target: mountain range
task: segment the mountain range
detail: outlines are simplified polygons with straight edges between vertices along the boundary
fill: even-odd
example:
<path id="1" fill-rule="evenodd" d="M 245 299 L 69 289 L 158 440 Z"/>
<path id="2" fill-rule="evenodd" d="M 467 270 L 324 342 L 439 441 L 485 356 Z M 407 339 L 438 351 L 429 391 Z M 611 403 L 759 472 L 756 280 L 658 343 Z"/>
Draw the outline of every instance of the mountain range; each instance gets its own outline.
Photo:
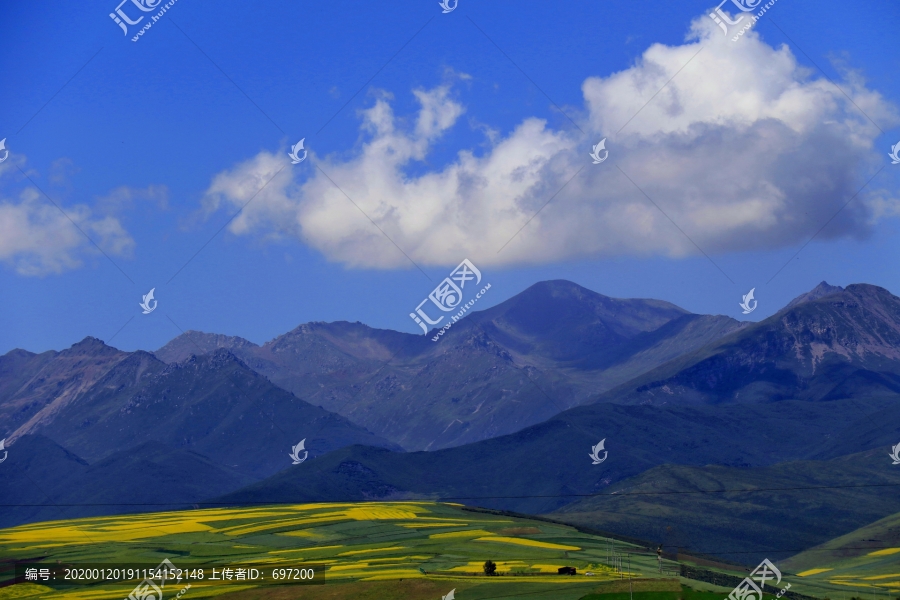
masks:
<path id="1" fill-rule="evenodd" d="M 788 535 L 803 549 L 900 511 L 892 486 L 900 485 L 900 473 L 884 452 L 900 440 L 900 300 L 884 289 L 860 283 L 841 288 L 824 282 L 760 323 L 742 323 L 725 316 L 695 315 L 663 301 L 608 298 L 566 281 L 542 282 L 499 305 L 465 317 L 435 343 L 428 337 L 374 329 L 359 323 L 309 323 L 260 346 L 236 337 L 188 331 L 155 352 L 121 352 L 91 337 L 62 352 L 32 353 L 17 349 L 0 358 L 0 421 L 6 429 L 11 458 L 0 466 L 0 503 L 15 506 L 0 525 L 50 518 L 60 508 L 68 517 L 208 502 L 219 504 L 430 498 L 536 514 L 623 535 L 648 538 L 743 561 L 784 547 L 779 536 Z M 288 450 L 305 438 L 308 460 L 291 466 Z M 608 457 L 592 465 L 590 449 L 603 439 Z M 751 486 L 755 492 L 723 492 Z M 154 474 L 146 480 L 128 473 Z"/>
<path id="2" fill-rule="evenodd" d="M 309 323 L 260 346 L 240 338 L 188 331 L 154 352 L 157 357 L 172 364 L 196 354 L 225 348 L 277 385 L 303 399 L 340 414 L 408 450 L 435 450 L 504 435 L 540 422 L 565 409 L 592 401 L 599 394 L 744 326 L 725 316 L 695 315 L 665 301 L 608 298 L 567 281 L 540 282 L 507 301 L 462 320 L 436 343 L 426 336 L 373 329 L 359 323 Z"/>

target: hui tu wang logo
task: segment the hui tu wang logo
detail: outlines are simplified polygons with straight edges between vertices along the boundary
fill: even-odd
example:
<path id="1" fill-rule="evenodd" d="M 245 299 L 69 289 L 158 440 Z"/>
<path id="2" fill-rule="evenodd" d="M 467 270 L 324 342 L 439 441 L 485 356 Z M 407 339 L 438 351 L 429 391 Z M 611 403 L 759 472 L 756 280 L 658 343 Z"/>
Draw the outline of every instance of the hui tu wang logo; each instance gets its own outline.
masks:
<path id="1" fill-rule="evenodd" d="M 154 569 L 145 570 L 150 577 L 145 578 L 142 582 L 138 584 L 125 600 L 161 600 L 163 596 L 162 590 L 165 586 L 167 580 L 175 579 L 176 572 L 180 581 L 182 570 L 177 568 L 169 559 L 165 559 Z"/>
<path id="2" fill-rule="evenodd" d="M 442 13 L 445 14 L 449 13 L 456 9 L 458 4 L 458 0 L 442 0 L 439 4 L 443 10 Z"/>
<path id="3" fill-rule="evenodd" d="M 736 25 L 745 19 L 743 15 L 734 20 L 720 8 L 730 0 L 722 0 L 722 1 L 709 15 L 723 31 L 727 37 L 728 29 L 727 25 Z M 731 0 L 736 7 L 743 12 L 751 12 L 762 0 L 751 1 L 743 0 Z"/>
<path id="4" fill-rule="evenodd" d="M 298 143 L 291 147 L 291 152 L 287 154 L 291 157 L 292 164 L 298 164 L 304 160 L 305 160 L 307 156 L 307 152 L 304 148 L 304 144 L 305 138 L 302 138 Z M 303 152 L 302 156 L 299 156 L 299 151 Z"/>
<path id="5" fill-rule="evenodd" d="M 606 460 L 608 455 L 608 451 L 605 451 L 604 445 L 605 443 L 605 438 L 596 445 L 592 446 L 592 450 L 589 456 L 593 460 L 592 464 L 595 465 L 600 464 Z M 605 452 L 602 458 L 599 457 L 599 452 L 601 451 Z"/>
<path id="6" fill-rule="evenodd" d="M 138 305 L 145 310 L 143 310 L 143 314 L 148 314 L 152 312 L 157 306 L 158 302 L 154 298 L 154 294 L 155 288 L 152 288 L 148 294 L 142 296 L 142 302 Z M 150 306 L 150 302 L 153 302 L 152 306 Z"/>
<path id="7" fill-rule="evenodd" d="M 114 12 L 109 14 L 110 18 L 121 28 L 125 36 L 129 36 L 129 26 L 139 25 L 143 21 L 146 16 L 150 18 L 136 33 L 131 39 L 132 42 L 137 42 L 144 33 L 150 28 L 174 5 L 177 0 L 172 0 L 161 6 L 162 0 L 122 0 L 116 8 Z M 130 1 L 139 12 L 134 12 L 132 9 L 132 14 L 139 15 L 137 19 L 131 19 L 122 7 Z M 158 10 L 155 15 L 140 15 L 143 13 L 150 13 Z"/>
<path id="8" fill-rule="evenodd" d="M 300 464 L 306 460 L 308 456 L 308 451 L 305 450 L 305 438 L 296 445 L 292 447 L 292 451 L 289 455 L 293 461 L 293 465 Z M 301 459 L 298 453 L 303 452 L 303 456 Z"/>
<path id="9" fill-rule="evenodd" d="M 776 579 L 776 585 L 780 583 L 782 577 L 781 573 L 768 559 L 764 559 L 750 575 L 734 588 L 727 600 L 763 600 L 763 591 L 766 581 Z M 790 589 L 791 584 L 787 583 L 785 587 L 776 594 L 776 598 L 780 598 Z"/>
<path id="10" fill-rule="evenodd" d="M 893 460 L 893 465 L 900 465 L 900 443 L 896 444 L 898 445 L 892 447 L 892 454 L 889 455 Z M 2 442 L 0 442 L 0 449 L 2 449 Z"/>
<path id="11" fill-rule="evenodd" d="M 457 314 L 450 316 L 450 321 L 446 323 L 431 340 L 435 342 L 477 302 L 480 298 L 491 286 L 488 284 L 475 294 L 473 298 L 460 308 L 463 298 L 466 283 L 473 280 L 476 287 L 482 279 L 481 273 L 468 259 L 464 259 L 451 273 L 449 277 L 445 278 L 416 308 L 415 312 L 408 314 L 422 329 L 424 334 L 429 333 L 426 324 L 437 325 L 445 318 L 446 314 L 432 320 L 422 307 L 430 300 L 440 310 L 444 312 L 451 312 L 459 308 Z"/>
<path id="12" fill-rule="evenodd" d="M 0 463 L 4 462 L 6 460 L 8 453 L 9 452 L 5 450 L 5 438 L 2 440 L 0 440 L 0 451 L 3 451 L 3 455 L 0 459 Z M 900 447 L 900 445 L 897 446 Z"/>
<path id="13" fill-rule="evenodd" d="M 603 138 L 598 144 L 592 146 L 592 152 L 588 154 L 593 160 L 593 164 L 599 164 L 603 162 L 608 158 L 609 154 L 608 150 L 605 149 L 605 143 L 607 138 Z M 601 159 L 600 155 L 600 151 L 604 151 L 604 153 Z"/>
<path id="14" fill-rule="evenodd" d="M 0 142 L 0 150 L 4 153 L 2 157 L 0 157 L 0 163 L 4 162 L 8 157 L 9 156 L 9 152 L 5 147 L 6 138 L 3 138 Z M 900 144 L 898 144 L 898 147 L 900 147 Z"/>
<path id="15" fill-rule="evenodd" d="M 744 19 L 745 14 L 740 16 L 736 19 L 732 19 L 726 12 L 722 10 L 722 6 L 730 1 L 740 11 L 746 13 L 750 13 L 759 8 L 759 13 L 747 15 L 749 20 L 736 35 L 732 37 L 732 41 L 736 41 L 747 31 L 774 5 L 777 0 L 770 0 L 760 8 L 760 5 L 763 0 L 723 0 L 709 15 L 722 30 L 727 37 L 729 30 L 729 26 L 734 26 L 740 24 Z"/>
<path id="16" fill-rule="evenodd" d="M 900 141 L 896 145 L 892 146 L 891 151 L 888 156 L 892 159 L 892 164 L 900 164 Z M 2 149 L 2 141 L 0 141 L 0 149 Z M 0 160 L 1 163 L 5 158 Z"/>
<path id="17" fill-rule="evenodd" d="M 752 288 L 747 294 L 742 296 L 742 302 L 738 304 L 743 310 L 743 314 L 749 314 L 754 311 L 758 304 L 758 303 L 754 298 L 754 294 L 755 288 Z M 751 307 L 750 302 L 753 302 L 752 306 Z"/>

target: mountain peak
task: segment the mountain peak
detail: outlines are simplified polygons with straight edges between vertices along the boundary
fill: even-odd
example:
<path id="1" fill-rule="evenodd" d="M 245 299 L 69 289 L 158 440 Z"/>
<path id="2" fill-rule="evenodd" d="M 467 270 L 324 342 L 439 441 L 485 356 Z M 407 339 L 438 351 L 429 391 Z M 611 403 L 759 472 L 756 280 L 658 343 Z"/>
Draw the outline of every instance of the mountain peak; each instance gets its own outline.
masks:
<path id="1" fill-rule="evenodd" d="M 171 340 L 161 348 L 154 352 L 155 356 L 160 360 L 169 364 L 180 362 L 187 359 L 192 355 L 202 355 L 222 348 L 235 351 L 247 350 L 258 347 L 254 343 L 238 336 L 231 336 L 220 334 L 205 333 L 200 331 L 189 330 Z"/>
<path id="2" fill-rule="evenodd" d="M 74 344 L 69 348 L 59 354 L 63 356 L 96 355 L 112 355 L 121 353 L 118 349 L 108 345 L 100 339 L 91 336 L 87 336 L 82 340 Z"/>
<path id="3" fill-rule="evenodd" d="M 823 281 L 811 290 L 795 298 L 784 307 L 787 309 L 806 302 L 817 300 L 823 297 L 844 291 L 844 289 L 840 286 L 833 286 L 824 281 Z"/>
<path id="4" fill-rule="evenodd" d="M 106 346 L 106 344 L 101 340 L 92 336 L 87 336 L 82 340 L 74 344 L 73 344 L 71 348 L 76 348 L 99 347 Z"/>
<path id="5" fill-rule="evenodd" d="M 275 344 L 282 338 L 289 336 L 293 336 L 317 334 L 344 334 L 353 333 L 372 332 L 378 330 L 358 321 L 352 322 L 341 320 L 332 322 L 318 321 L 313 321 L 301 324 L 285 334 L 265 343 L 264 346 L 269 346 Z"/>

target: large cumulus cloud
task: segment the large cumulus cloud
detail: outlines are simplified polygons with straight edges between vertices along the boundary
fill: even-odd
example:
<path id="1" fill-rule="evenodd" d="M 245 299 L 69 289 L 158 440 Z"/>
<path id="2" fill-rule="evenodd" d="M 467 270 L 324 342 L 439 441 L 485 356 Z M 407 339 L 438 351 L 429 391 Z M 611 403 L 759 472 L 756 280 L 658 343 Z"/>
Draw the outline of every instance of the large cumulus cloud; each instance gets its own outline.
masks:
<path id="1" fill-rule="evenodd" d="M 769 47 L 752 30 L 736 44 L 723 36 L 711 19 L 698 17 L 682 46 L 651 45 L 633 67 L 605 77 L 588 77 L 582 84 L 584 107 L 578 111 L 582 129 L 555 129 L 539 118 L 526 118 L 506 136 L 491 136 L 489 150 L 479 155 L 465 148 L 442 168 L 410 175 L 442 136 L 459 123 L 465 109 L 449 83 L 430 90 L 413 91 L 421 107 L 412 124 L 395 116 L 386 94 L 361 113 L 363 142 L 353 156 L 309 156 L 321 169 L 282 169 L 287 161 L 284 153 L 263 152 L 215 176 L 203 200 L 207 210 L 245 207 L 229 227 L 234 234 L 300 238 L 333 260 L 356 267 L 394 268 L 410 265 L 400 249 L 420 264 L 455 264 L 465 256 L 481 265 L 542 263 L 579 257 L 623 254 L 683 256 L 698 252 L 695 243 L 709 253 L 773 248 L 804 241 L 848 201 L 883 158 L 872 142 L 880 132 L 868 117 L 884 126 L 899 122 L 894 108 L 850 73 L 840 83 L 843 90 L 799 65 L 789 46 Z M 896 213 L 896 198 L 875 187 L 847 207 L 821 236 L 866 236 L 876 216 Z M 591 144 L 608 137 L 609 161 L 593 166 L 588 155 Z M 534 215 L 558 191 L 553 203 Z"/>

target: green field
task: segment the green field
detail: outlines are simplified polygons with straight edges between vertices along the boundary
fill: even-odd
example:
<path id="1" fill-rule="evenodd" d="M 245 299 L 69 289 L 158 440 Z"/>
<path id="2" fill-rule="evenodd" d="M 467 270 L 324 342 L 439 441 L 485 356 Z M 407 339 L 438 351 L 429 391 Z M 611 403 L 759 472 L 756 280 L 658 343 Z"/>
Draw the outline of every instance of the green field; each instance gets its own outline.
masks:
<path id="1" fill-rule="evenodd" d="M 422 502 L 318 504 L 231 509 L 213 509 L 80 519 L 32 524 L 0 531 L 0 562 L 23 558 L 51 565 L 125 567 L 131 565 L 155 566 L 167 558 L 180 569 L 257 566 L 264 574 L 262 583 L 193 581 L 183 598 L 223 597 L 246 598 L 440 598 L 454 589 L 461 600 L 525 596 L 537 599 L 578 599 L 610 583 L 621 585 L 626 573 L 618 573 L 606 564 L 609 542 L 605 538 L 584 534 L 568 526 L 472 511 L 457 505 Z M 0 598 L 105 599 L 126 597 L 137 582 L 113 584 L 105 583 L 50 587 L 35 583 L 22 583 L 0 589 Z M 631 557 L 631 576 L 643 579 L 634 583 L 635 591 L 680 591 L 677 581 L 660 576 L 655 555 L 637 554 Z M 288 566 L 314 569 L 314 581 L 286 585 L 271 581 L 272 568 Z M 481 565 L 490 558 L 498 565 L 498 576 L 486 577 Z M 559 576 L 556 570 L 563 565 L 578 568 L 577 576 Z M 172 597 L 185 585 L 171 582 L 165 587 L 166 598 Z M 641 551 L 635 547 L 616 542 L 619 553 Z"/>
<path id="2" fill-rule="evenodd" d="M 660 573 L 655 554 L 644 548 L 582 532 L 565 525 L 468 509 L 460 505 L 425 502 L 377 502 L 270 506 L 166 512 L 37 523 L 0 531 L 0 581 L 11 581 L 13 560 L 63 567 L 154 567 L 167 558 L 179 570 L 204 569 L 204 577 L 166 584 L 164 599 L 168 600 L 184 589 L 183 599 L 208 598 L 263 600 L 325 599 L 390 600 L 439 599 L 453 590 L 459 600 L 487 600 L 491 598 L 641 600 L 723 600 L 731 590 L 672 575 L 677 563 L 663 562 L 665 572 Z M 94 581 L 77 584 L 24 582 L 0 588 L 0 600 L 15 598 L 84 600 L 125 599 L 142 577 L 123 582 Z M 209 581 L 212 568 L 258 568 L 263 578 L 253 581 Z M 313 579 L 288 583 L 272 580 L 273 569 L 294 568 L 313 569 Z M 811 577 L 788 576 L 794 590 L 808 594 Z M 488 558 L 497 564 L 497 576 L 487 577 L 481 567 Z M 609 565 L 612 547 L 622 558 L 620 571 Z M 575 577 L 556 574 L 560 566 L 576 567 Z M 814 594 L 839 599 L 840 593 Z M 826 591 L 840 588 L 824 581 Z"/>

